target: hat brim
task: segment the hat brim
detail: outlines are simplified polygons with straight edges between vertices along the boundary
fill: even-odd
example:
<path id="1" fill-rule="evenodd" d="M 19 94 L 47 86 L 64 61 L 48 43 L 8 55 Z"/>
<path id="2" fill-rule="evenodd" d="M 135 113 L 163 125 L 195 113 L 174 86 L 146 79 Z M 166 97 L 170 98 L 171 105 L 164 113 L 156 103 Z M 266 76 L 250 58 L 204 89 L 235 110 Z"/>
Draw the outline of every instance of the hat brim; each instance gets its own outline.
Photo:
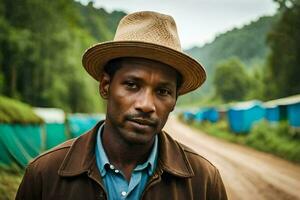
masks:
<path id="1" fill-rule="evenodd" d="M 182 84 L 178 91 L 178 95 L 182 95 L 194 90 L 203 84 L 206 78 L 206 73 L 204 67 L 194 59 L 183 53 L 164 46 L 159 45 L 155 44 L 138 41 L 112 41 L 97 44 L 86 50 L 84 54 L 82 59 L 82 63 L 87 72 L 95 79 L 99 81 L 100 76 L 106 63 L 111 60 L 116 58 L 125 57 L 136 57 L 149 59 L 164 63 L 176 69 L 182 76 Z"/>

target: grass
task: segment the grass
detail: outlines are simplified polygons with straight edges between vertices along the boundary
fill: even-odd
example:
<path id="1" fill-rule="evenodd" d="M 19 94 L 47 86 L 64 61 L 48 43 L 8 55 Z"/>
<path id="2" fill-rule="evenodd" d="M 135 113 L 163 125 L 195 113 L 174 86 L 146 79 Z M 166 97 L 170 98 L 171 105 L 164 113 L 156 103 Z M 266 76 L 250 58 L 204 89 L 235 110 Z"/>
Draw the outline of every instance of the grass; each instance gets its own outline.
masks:
<path id="1" fill-rule="evenodd" d="M 0 123 L 21 123 L 25 124 L 32 123 L 37 123 L 39 124 L 43 122 L 42 119 L 35 114 L 30 106 L 26 104 L 16 100 L 2 96 L 0 96 Z"/>
<path id="2" fill-rule="evenodd" d="M 296 163 L 300 163 L 300 140 L 299 135 L 293 133 L 288 126 L 287 122 L 281 122 L 277 124 L 271 124 L 266 121 L 262 121 L 254 125 L 251 131 L 247 134 L 236 134 L 230 131 L 228 124 L 225 120 L 223 120 L 216 123 L 205 122 L 199 123 L 193 122 L 189 123 L 194 127 L 201 130 L 210 135 L 232 142 L 244 145 L 246 145 L 261 151 L 267 152 L 285 159 L 292 161 Z"/>
<path id="3" fill-rule="evenodd" d="M 15 199 L 15 196 L 18 188 L 23 176 L 24 173 L 25 172 L 17 167 L 14 167 L 14 166 L 8 169 L 8 168 L 1 166 L 0 167 L 0 194 L 1 200 L 11 200 Z"/>

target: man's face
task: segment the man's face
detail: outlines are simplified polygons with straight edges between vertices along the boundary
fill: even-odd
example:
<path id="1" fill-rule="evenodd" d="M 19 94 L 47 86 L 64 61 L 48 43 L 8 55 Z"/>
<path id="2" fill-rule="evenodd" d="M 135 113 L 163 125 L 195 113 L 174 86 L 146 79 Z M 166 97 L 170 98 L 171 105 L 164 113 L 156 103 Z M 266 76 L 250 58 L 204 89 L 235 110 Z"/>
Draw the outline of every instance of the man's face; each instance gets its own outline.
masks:
<path id="1" fill-rule="evenodd" d="M 177 96 L 176 91 L 176 71 L 166 65 L 161 63 L 139 58 L 130 58 L 120 61 L 121 68 L 117 71 L 112 79 L 108 74 L 104 74 L 101 80 L 100 92 L 102 90 L 108 94 L 106 96 L 101 93 L 107 100 L 107 113 L 106 124 L 112 128 L 126 143 L 133 144 L 145 144 L 153 141 L 155 135 L 161 131 L 167 120 L 169 113 L 173 110 L 176 103 Z"/>

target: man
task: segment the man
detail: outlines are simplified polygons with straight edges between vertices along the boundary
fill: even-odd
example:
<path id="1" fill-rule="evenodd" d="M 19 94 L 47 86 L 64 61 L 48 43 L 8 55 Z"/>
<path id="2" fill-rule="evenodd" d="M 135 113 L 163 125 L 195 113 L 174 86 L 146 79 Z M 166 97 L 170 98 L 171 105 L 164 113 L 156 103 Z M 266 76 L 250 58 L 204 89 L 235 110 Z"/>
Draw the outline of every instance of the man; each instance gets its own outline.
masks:
<path id="1" fill-rule="evenodd" d="M 107 100 L 107 111 L 105 121 L 99 123 L 91 130 L 78 138 L 68 141 L 38 157 L 29 164 L 15 199 L 31 200 L 40 199 L 111 199 L 208 199 L 214 200 L 227 199 L 225 189 L 218 171 L 211 163 L 187 147 L 175 141 L 166 133 L 162 131 L 170 112 L 174 109 L 177 97 L 198 88 L 205 80 L 205 71 L 201 65 L 181 51 L 175 23 L 172 17 L 154 12 L 138 12 L 126 16 L 121 20 L 115 35 L 114 41 L 97 44 L 86 51 L 83 57 L 83 65 L 89 74 L 100 82 L 99 90 L 102 97 Z"/>

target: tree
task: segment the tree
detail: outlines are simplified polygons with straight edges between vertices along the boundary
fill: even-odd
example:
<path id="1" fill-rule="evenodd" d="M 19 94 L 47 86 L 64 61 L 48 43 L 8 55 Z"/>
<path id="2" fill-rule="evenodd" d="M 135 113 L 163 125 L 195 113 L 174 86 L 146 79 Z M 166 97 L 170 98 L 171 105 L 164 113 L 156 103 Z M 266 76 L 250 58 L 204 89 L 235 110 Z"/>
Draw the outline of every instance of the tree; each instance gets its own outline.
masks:
<path id="1" fill-rule="evenodd" d="M 250 81 L 248 75 L 245 70 L 245 68 L 241 62 L 238 58 L 232 58 L 230 59 L 219 64 L 218 64 L 215 75 L 214 80 L 214 84 L 216 91 L 217 95 L 219 95 L 225 102 L 242 100 L 244 99 L 248 91 L 248 87 L 250 83 Z"/>
<path id="2" fill-rule="evenodd" d="M 300 83 L 299 79 L 300 69 L 300 0 L 276 0 L 280 7 L 279 11 L 279 15 L 280 19 L 274 26 L 271 32 L 269 33 L 267 42 L 271 49 L 271 53 L 268 62 L 268 70 L 270 74 L 266 77 L 266 81 L 271 85 L 267 89 L 266 93 L 270 95 L 269 98 L 277 98 L 295 94 L 300 93 Z"/>

